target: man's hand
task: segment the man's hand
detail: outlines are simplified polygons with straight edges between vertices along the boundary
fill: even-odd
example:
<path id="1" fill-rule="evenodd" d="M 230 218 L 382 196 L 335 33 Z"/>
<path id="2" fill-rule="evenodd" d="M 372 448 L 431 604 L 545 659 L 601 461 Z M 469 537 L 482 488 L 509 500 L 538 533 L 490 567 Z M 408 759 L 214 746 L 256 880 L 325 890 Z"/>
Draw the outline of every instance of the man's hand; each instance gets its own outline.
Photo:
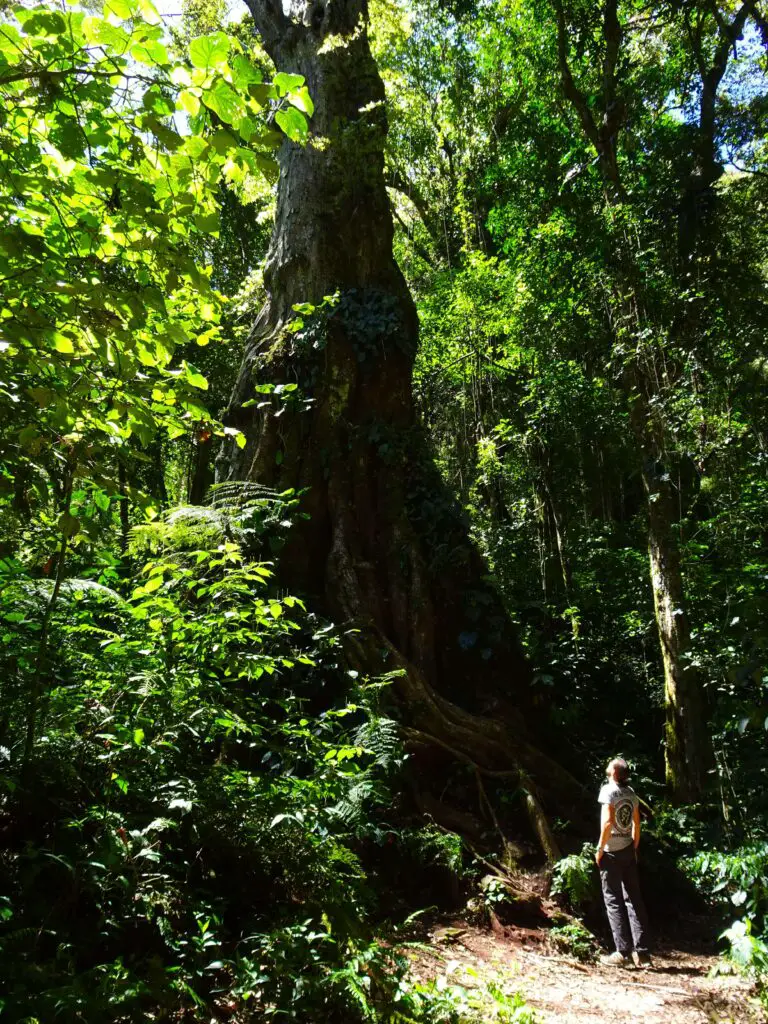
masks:
<path id="1" fill-rule="evenodd" d="M 601 846 L 601 848 L 597 849 L 595 855 L 595 860 L 598 866 L 600 866 L 603 857 L 604 851 Z"/>

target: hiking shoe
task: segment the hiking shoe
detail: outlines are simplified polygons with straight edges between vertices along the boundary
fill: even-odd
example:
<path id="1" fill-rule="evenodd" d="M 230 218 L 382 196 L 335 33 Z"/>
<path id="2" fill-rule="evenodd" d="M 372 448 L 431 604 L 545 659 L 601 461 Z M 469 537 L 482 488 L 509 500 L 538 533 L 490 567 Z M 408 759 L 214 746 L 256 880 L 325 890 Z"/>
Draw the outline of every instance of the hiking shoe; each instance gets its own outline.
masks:
<path id="1" fill-rule="evenodd" d="M 652 965 L 652 960 L 650 954 L 647 952 L 638 953 L 636 950 L 633 954 L 633 958 L 635 965 L 639 968 L 649 969 Z"/>
<path id="2" fill-rule="evenodd" d="M 606 966 L 619 967 L 627 967 L 631 965 L 632 961 L 629 956 L 628 956 L 617 951 L 611 954 L 600 957 L 600 963 Z"/>

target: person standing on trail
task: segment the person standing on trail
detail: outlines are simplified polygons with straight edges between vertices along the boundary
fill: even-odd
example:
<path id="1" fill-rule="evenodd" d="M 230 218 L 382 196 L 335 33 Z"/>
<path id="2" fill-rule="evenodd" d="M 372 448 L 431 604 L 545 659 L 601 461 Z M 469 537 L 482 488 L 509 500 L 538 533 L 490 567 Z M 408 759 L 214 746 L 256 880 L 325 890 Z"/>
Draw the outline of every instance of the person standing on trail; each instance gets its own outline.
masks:
<path id="1" fill-rule="evenodd" d="M 607 766 L 607 782 L 601 788 L 598 801 L 601 805 L 601 832 L 596 853 L 606 911 L 616 948 L 615 952 L 601 958 L 601 962 L 610 966 L 630 966 L 633 960 L 640 967 L 650 966 L 651 960 L 648 944 L 648 928 L 646 912 L 640 890 L 637 866 L 637 851 L 641 832 L 638 796 L 628 784 L 629 768 L 626 761 L 615 757 Z"/>

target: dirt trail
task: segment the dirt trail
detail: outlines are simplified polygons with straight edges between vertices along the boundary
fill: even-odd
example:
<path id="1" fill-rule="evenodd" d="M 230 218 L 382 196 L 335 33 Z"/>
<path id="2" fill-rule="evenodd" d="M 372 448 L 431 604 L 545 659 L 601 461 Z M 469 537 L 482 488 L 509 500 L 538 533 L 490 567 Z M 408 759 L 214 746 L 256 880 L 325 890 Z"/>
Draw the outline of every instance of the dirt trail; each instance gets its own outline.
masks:
<path id="1" fill-rule="evenodd" d="M 639 1022 L 646 1024 L 765 1024 L 766 1019 L 755 1001 L 751 985 L 742 978 L 729 975 L 709 976 L 718 958 L 661 946 L 651 970 L 620 969 L 582 964 L 552 952 L 547 945 L 546 932 L 510 927 L 488 932 L 457 921 L 446 927 L 433 929 L 434 954 L 420 953 L 414 971 L 424 979 L 448 973 L 452 981 L 470 989 L 492 980 L 509 990 L 520 990 L 543 1024 L 593 1024 L 600 1021 Z"/>

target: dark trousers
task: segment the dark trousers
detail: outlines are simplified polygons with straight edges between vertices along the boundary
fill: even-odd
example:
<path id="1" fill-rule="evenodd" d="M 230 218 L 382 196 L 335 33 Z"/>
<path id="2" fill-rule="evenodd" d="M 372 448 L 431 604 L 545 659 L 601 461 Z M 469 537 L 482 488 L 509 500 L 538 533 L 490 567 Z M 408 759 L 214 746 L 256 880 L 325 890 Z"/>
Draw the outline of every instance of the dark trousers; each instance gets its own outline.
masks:
<path id="1" fill-rule="evenodd" d="M 634 846 L 630 845 L 624 849 L 612 853 L 604 852 L 600 865 L 600 874 L 604 900 L 610 925 L 617 951 L 628 956 L 633 948 L 639 953 L 648 953 L 649 947 L 647 915 L 640 891 L 636 857 Z"/>

